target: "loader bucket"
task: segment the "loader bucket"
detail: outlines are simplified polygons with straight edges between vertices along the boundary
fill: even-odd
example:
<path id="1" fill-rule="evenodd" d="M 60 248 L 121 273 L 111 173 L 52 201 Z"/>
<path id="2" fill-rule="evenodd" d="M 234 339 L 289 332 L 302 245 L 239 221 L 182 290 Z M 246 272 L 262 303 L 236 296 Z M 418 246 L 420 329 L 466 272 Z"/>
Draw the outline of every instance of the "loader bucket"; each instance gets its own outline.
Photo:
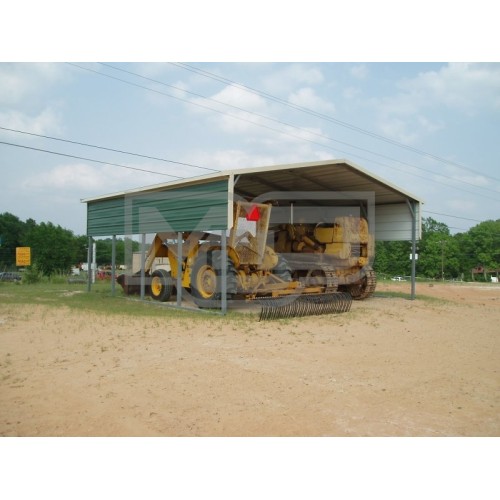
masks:
<path id="1" fill-rule="evenodd" d="M 315 315 L 341 313 L 349 311 L 352 303 L 352 298 L 349 293 L 341 292 L 332 292 L 334 293 L 314 294 L 292 295 L 284 297 L 267 297 L 255 299 L 261 306 L 261 311 L 259 321 L 277 319 L 299 317 Z"/>

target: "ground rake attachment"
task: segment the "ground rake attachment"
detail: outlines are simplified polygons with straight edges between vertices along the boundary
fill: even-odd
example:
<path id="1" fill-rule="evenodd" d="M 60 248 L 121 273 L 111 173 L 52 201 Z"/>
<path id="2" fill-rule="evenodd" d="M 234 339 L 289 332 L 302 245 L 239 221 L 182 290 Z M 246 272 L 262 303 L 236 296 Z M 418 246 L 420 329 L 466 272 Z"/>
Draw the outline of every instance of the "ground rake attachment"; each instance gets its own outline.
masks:
<path id="1" fill-rule="evenodd" d="M 332 292 L 334 293 L 290 295 L 281 297 L 262 297 L 254 300 L 261 306 L 261 311 L 259 321 L 276 319 L 300 317 L 312 315 L 331 314 L 347 312 L 351 309 L 352 297 L 349 293 L 343 292 Z"/>

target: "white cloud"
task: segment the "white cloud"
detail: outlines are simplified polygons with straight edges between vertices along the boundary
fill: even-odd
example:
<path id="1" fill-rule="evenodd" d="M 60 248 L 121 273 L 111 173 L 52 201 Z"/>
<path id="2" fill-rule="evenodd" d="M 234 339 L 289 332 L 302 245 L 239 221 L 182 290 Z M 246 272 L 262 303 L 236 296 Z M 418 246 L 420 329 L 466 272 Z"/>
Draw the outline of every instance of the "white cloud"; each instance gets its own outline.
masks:
<path id="1" fill-rule="evenodd" d="M 361 95 L 361 91 L 358 87 L 350 86 L 344 89 L 342 94 L 345 99 L 350 100 L 355 98 Z"/>
<path id="2" fill-rule="evenodd" d="M 32 116 L 17 110 L 12 110 L 4 112 L 0 112 L 0 124 L 4 127 L 28 132 L 32 133 L 45 135 L 53 133 L 60 133 L 62 129 L 61 122 L 61 115 L 54 108 L 48 107 L 41 111 L 38 115 Z M 0 131 L 0 133 L 13 137 L 15 133 L 4 131 Z M 23 140 L 29 140 L 31 136 L 23 135 Z M 20 137 L 17 133 L 15 137 Z"/>
<path id="3" fill-rule="evenodd" d="M 269 105 L 265 99 L 257 95 L 233 86 L 226 86 L 224 89 L 211 97 L 212 101 L 208 101 L 202 98 L 195 98 L 190 101 L 197 106 L 188 109 L 200 113 L 207 114 L 211 125 L 218 127 L 227 133 L 241 135 L 250 133 L 255 134 L 262 134 L 263 129 L 254 124 L 268 124 L 265 126 L 273 126 L 273 123 L 266 120 L 263 116 L 272 116 L 272 112 L 268 111 Z M 218 112 L 211 111 L 216 109 Z"/>
<path id="4" fill-rule="evenodd" d="M 415 78 L 402 80 L 398 86 L 404 91 L 407 98 L 411 99 L 420 106 L 428 106 L 443 105 L 461 111 L 473 114 L 480 110 L 482 111 L 491 108 L 500 109 L 500 64 L 462 63 L 450 63 L 439 70 L 421 73 Z"/>
<path id="5" fill-rule="evenodd" d="M 61 165 L 39 174 L 27 178 L 22 182 L 21 187 L 33 191 L 43 192 L 48 189 L 59 190 L 69 190 L 74 191 L 79 189 L 86 191 L 98 189 L 102 184 L 102 175 L 98 167 L 82 164 L 73 164 L 71 165 Z"/>
<path id="6" fill-rule="evenodd" d="M 53 168 L 26 178 L 21 184 L 21 188 L 31 192 L 44 194 L 61 192 L 70 193 L 77 199 L 88 196 L 99 195 L 132 188 L 139 186 L 175 180 L 165 176 L 150 174 L 108 165 L 96 166 L 83 163 L 59 165 Z M 150 166 L 137 166 L 137 168 L 156 170 Z"/>
<path id="7" fill-rule="evenodd" d="M 132 69 L 131 71 L 149 78 L 156 79 L 160 79 L 165 76 L 175 71 L 175 67 L 165 62 L 140 62 L 132 65 Z"/>
<path id="8" fill-rule="evenodd" d="M 331 103 L 323 99 L 316 94 L 314 89 L 308 87 L 304 87 L 294 92 L 290 95 L 289 100 L 292 104 L 306 108 L 319 111 L 332 113 L 335 112 L 335 106 Z"/>
<path id="9" fill-rule="evenodd" d="M 407 121 L 397 117 L 389 117 L 385 116 L 380 121 L 378 127 L 384 136 L 395 139 L 405 144 L 411 144 L 415 142 L 419 136 L 416 132 L 416 130 L 409 126 Z"/>
<path id="10" fill-rule="evenodd" d="M 274 147 L 278 144 L 286 144 L 288 148 L 302 139 L 318 142 L 325 141 L 320 137 L 322 130 L 318 128 L 300 126 L 296 127 L 284 125 L 280 122 L 279 113 L 283 111 L 280 106 L 270 102 L 262 97 L 233 86 L 228 86 L 212 97 L 216 101 L 234 106 L 234 108 L 202 99 L 193 99 L 192 102 L 218 110 L 222 113 L 214 113 L 202 107 L 198 108 L 198 112 L 207 114 L 210 124 L 233 136 L 238 136 L 245 143 L 264 148 Z M 300 89 L 289 97 L 290 102 L 296 105 L 318 110 L 331 112 L 335 111 L 334 105 L 319 97 L 312 88 L 306 87 Z M 286 117 L 281 120 L 286 123 Z"/>
<path id="11" fill-rule="evenodd" d="M 283 141 L 287 141 L 288 143 L 297 144 L 297 139 L 301 140 L 299 144 L 305 144 L 301 141 L 309 141 L 331 145 L 331 143 L 324 135 L 320 128 L 310 127 L 302 127 L 299 129 L 292 127 L 286 127 L 283 128 L 284 135 L 278 140 Z"/>
<path id="12" fill-rule="evenodd" d="M 200 113 L 207 113 L 213 115 L 213 109 L 223 113 L 243 117 L 250 119 L 250 114 L 244 111 L 259 113 L 265 112 L 266 104 L 266 100 L 255 94 L 253 94 L 237 87 L 228 86 L 208 99 L 201 97 L 195 97 L 189 100 L 195 106 L 190 106 L 188 110 Z M 217 112 L 216 117 L 223 116 Z"/>
<path id="13" fill-rule="evenodd" d="M 301 84 L 313 85 L 320 84 L 324 83 L 324 77 L 320 69 L 316 67 L 309 65 L 305 66 L 301 64 L 291 64 L 285 73 L 288 76 L 294 81 Z"/>
<path id="14" fill-rule="evenodd" d="M 232 86 L 226 86 L 223 90 L 212 96 L 212 99 L 238 107 L 250 111 L 261 111 L 265 110 L 267 104 L 265 99 L 258 95 L 244 90 L 238 87 Z M 211 107 L 214 103 L 210 102 Z"/>
<path id="15" fill-rule="evenodd" d="M 4 127 L 21 130 L 37 134 L 62 133 L 62 115 L 60 111 L 62 104 L 56 98 L 52 100 L 47 97 L 47 92 L 54 85 L 59 83 L 67 78 L 63 65 L 51 63 L 0 63 L 0 124 Z M 13 137 L 12 133 L 0 131 L 4 135 Z M 30 140 L 30 136 L 23 136 L 23 140 Z"/>
<path id="16" fill-rule="evenodd" d="M 41 96 L 49 86 L 64 79 L 65 77 L 64 66 L 56 63 L 0 63 L 0 105 L 23 105 L 23 102 L 34 97 Z"/>
<path id="17" fill-rule="evenodd" d="M 288 119 L 285 114 L 289 109 L 262 96 L 233 85 L 228 85 L 211 96 L 211 100 L 200 98 L 193 98 L 189 101 L 195 105 L 187 108 L 191 113 L 206 116 L 208 128 L 213 131 L 219 130 L 231 136 L 233 141 L 253 145 L 255 150 L 265 151 L 285 143 L 290 147 L 291 140 L 296 144 L 298 139 L 290 136 L 305 137 L 316 142 L 322 139 L 309 133 L 322 134 L 320 129 L 307 129 L 301 130 L 283 125 Z M 282 65 L 264 65 L 268 71 L 262 79 L 265 83 L 257 86 L 270 91 L 269 88 L 279 83 L 280 90 L 278 94 L 285 99 L 288 92 L 288 100 L 293 104 L 312 109 L 331 112 L 335 111 L 335 106 L 318 95 L 311 85 L 325 81 L 321 72 L 316 66 L 297 64 L 284 64 Z M 281 130 L 283 134 L 276 133 Z"/>
<path id="18" fill-rule="evenodd" d="M 147 82 L 142 81 L 140 85 L 145 85 L 149 88 L 155 90 L 152 92 L 144 92 L 143 97 L 149 106 L 153 106 L 157 109 L 163 109 L 169 112 L 172 106 L 172 99 L 167 97 L 166 95 L 172 96 L 175 98 L 183 100 L 189 100 L 190 97 L 187 92 L 188 88 L 187 84 L 181 81 L 177 81 L 170 86 L 166 86 L 159 83 Z"/>
<path id="19" fill-rule="evenodd" d="M 325 160 L 334 158 L 334 154 L 329 154 L 322 151 L 317 151 L 312 148 L 310 144 L 304 143 L 292 149 L 284 144 L 282 150 L 275 148 L 269 153 L 256 152 L 253 148 L 247 151 L 240 149 L 233 149 L 219 150 L 212 152 L 206 153 L 199 151 L 192 154 L 187 161 L 197 164 L 204 165 L 209 165 L 213 168 L 223 170 L 267 166 L 282 164 L 294 163 L 302 161 Z"/>
<path id="20" fill-rule="evenodd" d="M 2 64 L 0 67 L 0 104 L 4 105 L 9 104 L 14 104 L 21 100 L 22 96 L 26 94 L 27 90 L 31 86 L 31 82 L 26 79 L 17 71 L 12 71 L 12 64 Z"/>
<path id="21" fill-rule="evenodd" d="M 293 63 L 283 66 L 278 66 L 272 67 L 272 71 L 261 79 L 265 88 L 270 94 L 282 95 L 292 92 L 296 87 L 305 85 L 309 86 L 322 84 L 325 80 L 324 76 L 320 69 L 314 65 L 308 64 Z"/>
<path id="22" fill-rule="evenodd" d="M 239 149 L 227 149 L 208 152 L 197 151 L 188 157 L 188 162 L 203 165 L 208 165 L 212 168 L 223 170 L 243 168 L 248 167 L 252 167 L 271 164 L 274 160 L 274 155 L 269 155 L 256 153 L 253 151 L 246 151 Z"/>
<path id="23" fill-rule="evenodd" d="M 376 97 L 371 99 L 371 102 L 377 111 L 384 116 L 390 116 L 394 115 L 401 116 L 414 116 L 418 111 L 421 105 L 420 100 L 413 97 L 407 94 L 400 93 L 380 98 Z"/>
<path id="24" fill-rule="evenodd" d="M 390 107 L 380 112 L 380 117 L 378 123 L 378 128 L 383 135 L 409 145 L 417 143 L 423 135 L 429 135 L 445 127 L 442 121 L 434 121 L 415 110 L 414 113 L 405 113 L 400 109 L 396 111 Z"/>
<path id="25" fill-rule="evenodd" d="M 418 115 L 416 118 L 421 128 L 422 129 L 429 133 L 432 133 L 444 128 L 444 124 L 440 120 L 439 122 L 430 120 L 430 119 L 422 115 Z"/>
<path id="26" fill-rule="evenodd" d="M 422 72 L 413 78 L 405 78 L 395 84 L 400 91 L 393 95 L 372 99 L 371 103 L 378 115 L 379 130 L 385 135 L 407 144 L 415 143 L 423 137 L 446 127 L 445 111 L 450 110 L 471 116 L 488 110 L 499 111 L 500 105 L 500 64 L 486 64 L 450 63 L 435 71 Z"/>

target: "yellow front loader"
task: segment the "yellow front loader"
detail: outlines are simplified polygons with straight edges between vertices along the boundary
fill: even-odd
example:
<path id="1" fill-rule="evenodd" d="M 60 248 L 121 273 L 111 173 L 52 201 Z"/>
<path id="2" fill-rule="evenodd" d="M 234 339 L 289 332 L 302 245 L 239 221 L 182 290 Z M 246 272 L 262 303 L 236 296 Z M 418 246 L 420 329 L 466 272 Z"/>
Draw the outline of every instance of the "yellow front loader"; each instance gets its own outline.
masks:
<path id="1" fill-rule="evenodd" d="M 202 308 L 220 308 L 223 271 L 225 267 L 227 299 L 259 300 L 268 317 L 288 316 L 345 311 L 350 307 L 351 295 L 337 293 L 330 300 L 331 292 L 325 285 L 319 284 L 304 285 L 303 281 L 292 279 L 291 270 L 285 259 L 266 244 L 272 207 L 268 204 L 262 204 L 239 201 L 233 207 L 234 222 L 227 239 L 227 260 L 223 262 L 220 235 L 200 232 L 183 232 L 182 255 L 178 254 L 177 233 L 157 233 L 146 256 L 144 272 L 146 277 L 147 291 L 154 300 L 168 301 L 177 283 L 180 262 L 182 287 L 189 291 L 195 303 Z M 137 274 L 133 277 L 122 275 L 118 279 L 126 294 L 138 292 Z M 155 260 L 159 257 L 168 257 L 170 271 L 163 269 L 153 269 Z"/>

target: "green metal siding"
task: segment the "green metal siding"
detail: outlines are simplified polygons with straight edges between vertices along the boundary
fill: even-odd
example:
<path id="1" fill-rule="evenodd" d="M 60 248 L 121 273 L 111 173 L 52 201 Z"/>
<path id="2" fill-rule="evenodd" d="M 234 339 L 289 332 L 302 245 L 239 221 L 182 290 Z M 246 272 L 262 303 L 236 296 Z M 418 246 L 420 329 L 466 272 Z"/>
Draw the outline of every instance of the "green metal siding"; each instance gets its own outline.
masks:
<path id="1" fill-rule="evenodd" d="M 88 202 L 87 211 L 87 236 L 102 236 L 153 233 L 167 231 L 190 231 L 197 230 L 206 231 L 226 229 L 228 212 L 228 180 L 223 180 L 204 184 L 194 185 L 157 192 L 128 195 L 116 198 Z"/>

